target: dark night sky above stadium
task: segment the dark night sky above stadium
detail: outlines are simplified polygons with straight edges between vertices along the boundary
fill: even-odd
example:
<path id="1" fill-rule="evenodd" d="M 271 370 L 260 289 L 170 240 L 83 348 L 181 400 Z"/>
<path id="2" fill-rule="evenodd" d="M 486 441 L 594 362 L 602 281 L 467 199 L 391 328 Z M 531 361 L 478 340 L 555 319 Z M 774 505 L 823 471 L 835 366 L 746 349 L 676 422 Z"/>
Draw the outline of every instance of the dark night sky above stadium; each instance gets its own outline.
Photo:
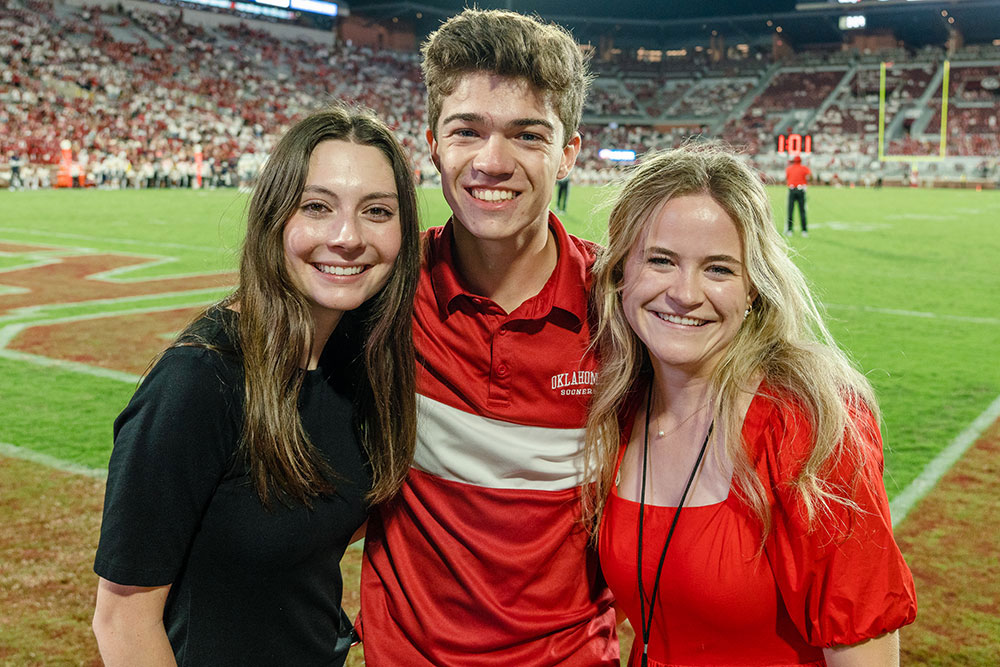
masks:
<path id="1" fill-rule="evenodd" d="M 770 14 L 794 10 L 797 0 L 548 0 L 474 0 L 479 8 L 507 8 L 524 13 L 537 13 L 550 16 L 653 19 L 662 20 L 685 18 L 758 14 Z M 451 14 L 460 11 L 463 7 L 473 4 L 473 0 L 421 0 L 415 4 L 438 9 Z M 366 7 L 387 6 L 385 0 L 362 0 L 348 3 L 353 9 L 362 10 Z"/>
<path id="2" fill-rule="evenodd" d="M 989 43 L 1000 38 L 1000 0 L 937 0 L 882 2 L 869 1 L 858 5 L 822 4 L 824 0 L 426 0 L 393 2 L 389 0 L 347 0 L 351 12 L 383 19 L 401 16 L 410 20 L 419 37 L 435 30 L 442 20 L 473 4 L 483 8 L 511 9 L 526 14 L 535 13 L 568 26 L 580 40 L 593 42 L 610 33 L 615 35 L 616 45 L 624 48 L 697 42 L 716 29 L 727 38 L 749 40 L 767 38 L 772 31 L 782 32 L 782 38 L 794 48 L 838 44 L 845 39 L 836 19 L 847 13 L 864 13 L 871 32 L 890 32 L 910 47 L 918 48 L 924 45 L 942 46 L 949 38 L 951 27 L 941 13 L 942 6 L 948 8 L 948 19 L 969 44 Z M 820 11 L 795 10 L 799 2 L 807 2 Z M 774 28 L 768 22 L 771 18 L 780 22 Z"/>

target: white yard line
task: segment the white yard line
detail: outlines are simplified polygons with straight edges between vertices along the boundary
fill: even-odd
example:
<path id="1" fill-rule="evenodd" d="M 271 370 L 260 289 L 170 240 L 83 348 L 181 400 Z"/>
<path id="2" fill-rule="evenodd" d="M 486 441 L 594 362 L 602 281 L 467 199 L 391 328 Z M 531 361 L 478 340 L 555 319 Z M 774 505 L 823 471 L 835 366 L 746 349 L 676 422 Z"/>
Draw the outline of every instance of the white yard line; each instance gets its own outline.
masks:
<path id="1" fill-rule="evenodd" d="M 0 455 L 29 461 L 66 472 L 102 480 L 107 478 L 107 471 L 103 469 L 92 468 L 66 461 L 29 449 L 6 443 L 0 442 Z"/>
<path id="2" fill-rule="evenodd" d="M 92 255 L 114 255 L 139 259 L 145 261 L 87 275 L 84 279 L 123 284 L 229 274 L 236 274 L 235 269 L 228 269 L 204 272 L 172 273 L 160 276 L 149 276 L 129 277 L 128 274 L 138 271 L 171 264 L 180 261 L 177 257 L 159 254 L 147 254 L 67 246 L 47 246 L 50 250 L 24 253 L 25 263 L 0 269 L 0 273 L 27 270 L 63 262 L 65 258 L 75 258 Z M 166 243 L 147 244 L 158 248 L 163 247 L 184 248 L 182 245 Z M 16 243 L 8 239 L 0 239 L 0 242 Z M 106 239 L 112 242 L 125 242 L 125 240 Z M 10 255 L 14 253 L 4 253 Z"/>
<path id="3" fill-rule="evenodd" d="M 919 501 L 931 491 L 946 472 L 952 467 L 987 428 L 1000 417 L 1000 395 L 984 411 L 943 450 L 927 464 L 921 473 L 901 492 L 890 501 L 890 511 L 894 528 L 902 521 Z"/>
<path id="4" fill-rule="evenodd" d="M 197 297 L 210 295 L 231 289 L 223 286 L 171 292 L 166 292 L 72 302 L 44 304 L 20 307 L 9 310 L 6 315 L 0 316 L 0 322 L 33 317 L 43 318 L 34 323 L 42 324 L 44 323 L 69 321 L 75 318 L 84 319 L 133 313 L 152 312 L 175 309 L 211 303 L 212 299 L 202 300 Z M 130 303 L 139 303 L 146 301 L 185 296 L 192 296 L 192 302 L 184 302 L 167 306 L 147 308 L 139 307 L 123 310 L 103 312 L 91 315 L 69 316 L 58 318 L 45 318 L 47 312 L 67 308 L 84 307 Z"/>
<path id="5" fill-rule="evenodd" d="M 53 237 L 107 243 L 152 247 L 162 247 L 182 249 L 204 252 L 218 252 L 220 247 L 199 246 L 167 242 L 147 241 L 132 239 L 114 238 L 68 233 L 63 233 L 44 230 L 36 230 L 24 228 L 6 227 L 0 227 L 0 232 L 7 232 L 43 236 L 47 238 Z M 27 242 L 5 239 L 10 243 L 25 243 Z"/>
<path id="6" fill-rule="evenodd" d="M 850 310 L 908 317 L 913 317 L 925 319 L 937 319 L 977 324 L 1000 325 L 1000 318 L 988 317 L 979 317 L 943 314 L 929 312 L 887 308 L 850 304 L 825 303 L 825 308 L 832 309 Z"/>
<path id="7" fill-rule="evenodd" d="M 61 263 L 61 258 L 47 257 L 41 257 L 37 254 L 32 256 L 25 255 L 25 262 L 22 264 L 12 265 L 5 268 L 0 268 L 0 274 L 5 273 L 10 273 L 40 268 L 46 266 Z M 73 255 L 65 254 L 64 257 L 77 256 Z"/>
<path id="8" fill-rule="evenodd" d="M 4 349 L 26 328 L 33 325 L 28 323 L 18 323 L 5 326 L 0 329 L 0 349 Z"/>
<path id="9" fill-rule="evenodd" d="M 137 384 L 141 376 L 116 370 L 99 367 L 71 361 L 50 358 L 38 355 L 0 348 L 0 358 L 29 363 L 41 366 L 85 374 L 103 378 Z"/>

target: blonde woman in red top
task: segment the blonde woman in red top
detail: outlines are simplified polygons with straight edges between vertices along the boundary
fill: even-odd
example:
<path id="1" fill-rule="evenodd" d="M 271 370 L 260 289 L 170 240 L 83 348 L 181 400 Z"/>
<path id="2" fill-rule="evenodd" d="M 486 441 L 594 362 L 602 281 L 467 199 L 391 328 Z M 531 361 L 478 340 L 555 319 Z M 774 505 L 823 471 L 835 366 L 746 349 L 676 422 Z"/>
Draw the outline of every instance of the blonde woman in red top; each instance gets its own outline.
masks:
<path id="1" fill-rule="evenodd" d="M 916 608 L 913 580 L 893 538 L 882 474 L 883 463 L 877 403 L 869 384 L 834 344 L 772 220 L 768 198 L 758 178 L 735 156 L 717 147 L 686 147 L 644 159 L 618 195 L 611 215 L 608 247 L 595 266 L 594 300 L 601 368 L 588 423 L 587 444 L 595 493 L 586 502 L 597 533 L 602 570 L 622 612 L 637 632 L 629 665 L 670 666 L 719 665 L 898 665 L 898 629 L 914 620 Z"/>

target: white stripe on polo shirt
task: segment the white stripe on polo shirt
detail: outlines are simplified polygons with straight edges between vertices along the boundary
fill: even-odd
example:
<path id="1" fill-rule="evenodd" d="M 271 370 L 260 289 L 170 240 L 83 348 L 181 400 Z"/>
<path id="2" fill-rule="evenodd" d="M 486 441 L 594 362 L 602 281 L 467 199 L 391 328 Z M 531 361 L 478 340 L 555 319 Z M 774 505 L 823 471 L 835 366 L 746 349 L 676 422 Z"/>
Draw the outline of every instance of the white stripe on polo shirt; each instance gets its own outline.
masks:
<path id="1" fill-rule="evenodd" d="M 529 489 L 547 491 L 559 491 L 579 486 L 583 481 L 583 459 L 581 455 L 585 430 L 581 428 L 562 429 L 520 425 L 475 415 L 417 394 L 417 438 L 413 467 L 448 480 L 494 489 Z"/>

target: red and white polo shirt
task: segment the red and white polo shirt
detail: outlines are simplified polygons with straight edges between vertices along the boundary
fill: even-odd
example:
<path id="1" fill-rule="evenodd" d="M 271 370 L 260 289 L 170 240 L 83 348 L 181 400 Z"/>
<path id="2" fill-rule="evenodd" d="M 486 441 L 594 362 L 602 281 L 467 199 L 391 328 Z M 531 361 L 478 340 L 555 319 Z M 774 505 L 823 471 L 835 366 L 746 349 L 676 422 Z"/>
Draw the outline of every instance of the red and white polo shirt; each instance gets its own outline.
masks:
<path id="1" fill-rule="evenodd" d="M 452 223 L 427 231 L 425 261 L 417 294 L 414 333 L 418 362 L 418 433 L 414 465 L 399 497 L 369 519 L 362 576 L 362 616 L 366 665 L 618 665 L 619 655 L 611 596 L 599 575 L 597 560 L 580 520 L 580 487 L 583 477 L 582 447 L 587 404 L 595 377 L 595 360 L 588 351 L 587 294 L 595 246 L 569 235 L 551 213 L 549 224 L 559 246 L 558 264 L 541 292 L 508 314 L 488 299 L 465 290 L 452 262 Z"/>

